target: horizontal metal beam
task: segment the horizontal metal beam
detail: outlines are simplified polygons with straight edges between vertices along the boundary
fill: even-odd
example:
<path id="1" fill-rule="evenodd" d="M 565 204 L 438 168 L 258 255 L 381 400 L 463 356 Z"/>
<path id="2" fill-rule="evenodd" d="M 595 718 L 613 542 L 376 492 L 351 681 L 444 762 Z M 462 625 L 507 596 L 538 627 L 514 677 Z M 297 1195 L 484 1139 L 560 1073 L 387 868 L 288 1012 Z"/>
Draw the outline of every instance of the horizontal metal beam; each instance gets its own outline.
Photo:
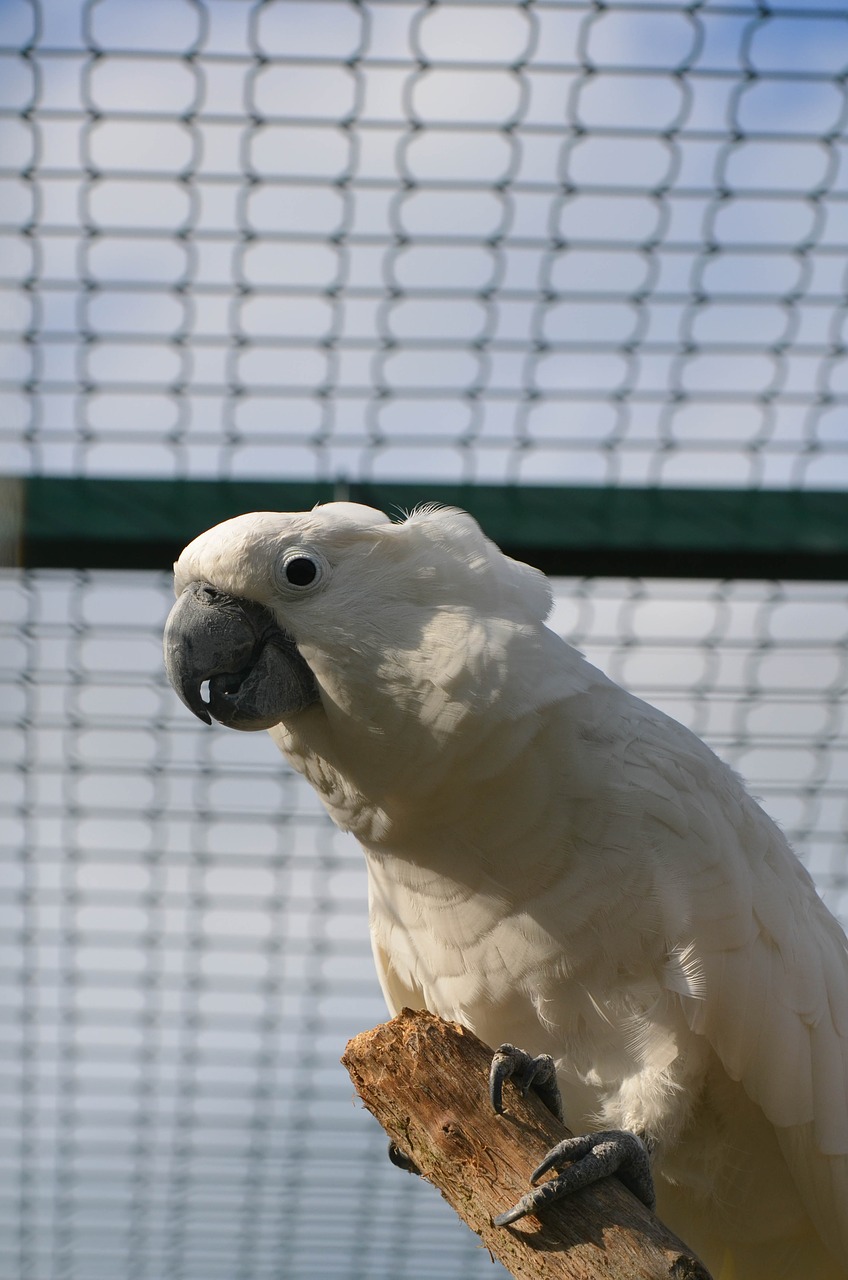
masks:
<path id="1" fill-rule="evenodd" d="M 556 575 L 848 579 L 848 492 L 838 491 L 500 486 L 429 483 L 334 483 L 239 480 L 166 480 L 36 476 L 0 480 L 0 550 L 5 564 L 58 568 L 168 568 L 183 546 L 201 531 L 229 517 L 251 510 L 297 511 L 340 498 L 365 503 L 396 515 L 425 502 L 460 506 L 475 516 L 488 534 L 509 553 Z"/>

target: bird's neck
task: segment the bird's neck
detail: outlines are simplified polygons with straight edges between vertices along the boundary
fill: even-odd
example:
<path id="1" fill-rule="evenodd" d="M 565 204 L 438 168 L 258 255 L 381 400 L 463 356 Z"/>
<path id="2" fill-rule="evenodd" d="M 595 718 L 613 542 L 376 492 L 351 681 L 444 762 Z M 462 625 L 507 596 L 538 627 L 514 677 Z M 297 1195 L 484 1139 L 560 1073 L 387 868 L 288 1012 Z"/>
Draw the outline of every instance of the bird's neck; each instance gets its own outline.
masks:
<path id="1" fill-rule="evenodd" d="M 547 792 L 557 787 L 556 777 L 540 779 L 538 762 L 531 778 L 526 775 L 527 745 L 545 730 L 546 707 L 580 692 L 593 678 L 604 679 L 552 632 L 500 625 L 476 636 L 458 628 L 452 646 L 441 641 L 425 649 L 416 666 L 388 653 L 377 669 L 358 671 L 354 659 L 344 662 L 338 654 L 321 669 L 313 654 L 310 660 L 322 690 L 321 703 L 290 717 L 270 732 L 292 765 L 309 780 L 338 826 L 353 832 L 366 847 L 389 850 L 410 858 L 450 856 L 442 833 L 465 831 L 464 839 L 490 849 L 503 822 L 518 808 L 518 791 L 530 787 L 542 803 Z M 534 756 L 561 768 L 562 746 Z M 483 814 L 481 832 L 467 830 L 468 814 Z"/>

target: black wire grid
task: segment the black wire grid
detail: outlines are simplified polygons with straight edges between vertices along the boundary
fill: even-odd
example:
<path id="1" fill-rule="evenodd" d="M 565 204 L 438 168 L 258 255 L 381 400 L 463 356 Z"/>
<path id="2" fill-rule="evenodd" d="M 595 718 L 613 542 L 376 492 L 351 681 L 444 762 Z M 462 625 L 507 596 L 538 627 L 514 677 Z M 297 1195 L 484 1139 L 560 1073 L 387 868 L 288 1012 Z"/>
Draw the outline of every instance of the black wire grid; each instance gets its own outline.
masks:
<path id="1" fill-rule="evenodd" d="M 482 3 L 201 0 L 6 1 L 0 12 L 3 76 L 5 272 L 12 285 L 5 438 L 12 470 L 110 474 L 339 476 L 577 483 L 831 485 L 846 480 L 845 242 L 848 225 L 845 143 L 848 26 L 843 5 L 547 0 Z"/>

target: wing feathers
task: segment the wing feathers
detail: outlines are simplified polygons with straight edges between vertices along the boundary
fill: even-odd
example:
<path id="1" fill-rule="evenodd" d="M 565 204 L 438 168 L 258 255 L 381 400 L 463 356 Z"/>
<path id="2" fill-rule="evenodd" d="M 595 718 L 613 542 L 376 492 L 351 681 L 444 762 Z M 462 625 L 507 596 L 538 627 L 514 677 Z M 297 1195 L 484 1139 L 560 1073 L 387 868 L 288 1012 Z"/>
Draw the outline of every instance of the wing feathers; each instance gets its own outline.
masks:
<path id="1" fill-rule="evenodd" d="M 675 791 L 687 812 L 689 835 L 681 841 L 674 856 L 685 863 L 691 889 L 689 934 L 703 978 L 701 999 L 682 1001 L 690 1027 L 708 1039 L 731 1078 L 737 1079 L 774 1127 L 799 1193 L 822 1236 L 838 1258 L 848 1256 L 848 946 L 841 929 L 818 898 L 809 875 L 795 857 L 781 831 L 746 794 L 741 784 L 689 733 L 652 712 L 640 721 L 641 762 L 649 761 Z M 674 766 L 665 765 L 672 751 Z"/>

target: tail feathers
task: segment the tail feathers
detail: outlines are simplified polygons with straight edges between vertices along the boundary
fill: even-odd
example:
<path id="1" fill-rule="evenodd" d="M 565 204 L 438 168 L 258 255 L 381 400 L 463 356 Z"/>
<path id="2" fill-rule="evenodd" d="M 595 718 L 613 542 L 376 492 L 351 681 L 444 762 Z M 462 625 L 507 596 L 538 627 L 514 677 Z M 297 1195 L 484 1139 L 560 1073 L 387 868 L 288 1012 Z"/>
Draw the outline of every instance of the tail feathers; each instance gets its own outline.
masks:
<path id="1" fill-rule="evenodd" d="M 840 1263 L 825 1245 L 811 1222 L 796 1219 L 794 1230 L 776 1204 L 772 1217 L 754 1209 L 749 1240 L 745 1238 L 744 1223 L 738 1221 L 727 1235 L 719 1231 L 715 1206 L 711 1210 L 707 1202 L 660 1178 L 657 1184 L 659 1217 L 701 1258 L 714 1280 L 848 1280 L 848 1260 Z"/>
<path id="2" fill-rule="evenodd" d="M 843 1259 L 842 1269 L 834 1273 L 842 1278 L 848 1278 L 848 1155 L 826 1156 L 817 1150 L 812 1123 L 785 1129 L 776 1130 L 778 1140 L 806 1207 L 822 1239 L 826 1241 L 833 1256 Z M 823 1271 L 828 1280 L 831 1273 Z"/>
<path id="3" fill-rule="evenodd" d="M 848 1273 L 823 1247 L 817 1238 L 810 1237 L 791 1245 L 758 1244 L 747 1246 L 736 1244 L 731 1248 L 719 1249 L 720 1261 L 709 1257 L 704 1258 L 706 1265 L 711 1268 L 714 1280 L 846 1280 Z"/>

